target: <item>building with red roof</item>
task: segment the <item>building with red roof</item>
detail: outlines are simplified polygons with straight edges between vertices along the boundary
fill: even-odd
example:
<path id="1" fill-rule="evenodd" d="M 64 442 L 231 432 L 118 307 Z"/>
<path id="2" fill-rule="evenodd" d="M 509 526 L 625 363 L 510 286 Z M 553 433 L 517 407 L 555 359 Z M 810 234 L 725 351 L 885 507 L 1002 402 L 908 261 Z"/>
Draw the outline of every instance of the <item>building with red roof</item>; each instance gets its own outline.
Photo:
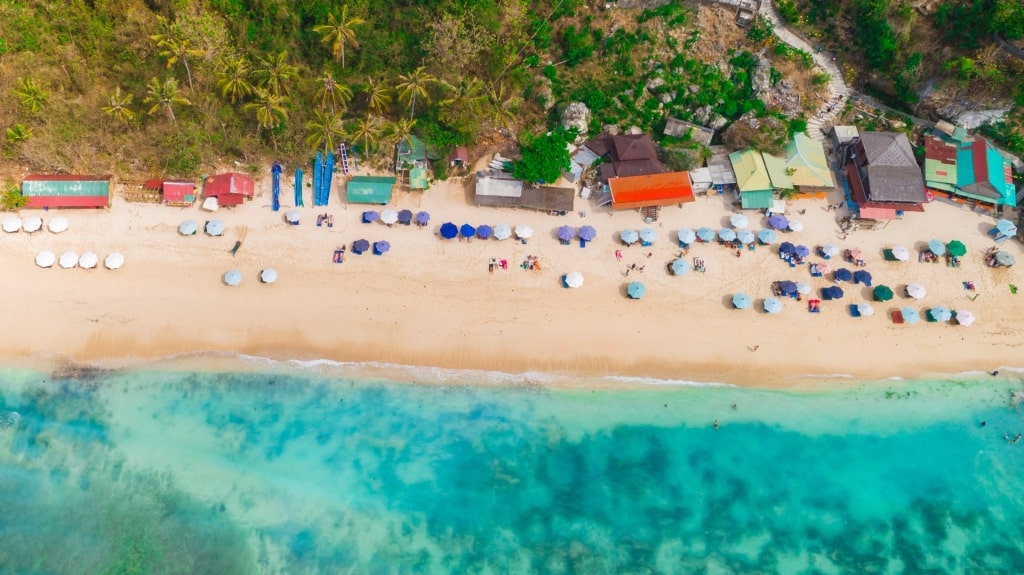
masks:
<path id="1" fill-rule="evenodd" d="M 111 176 L 37 174 L 32 174 L 25 177 L 22 184 L 22 193 L 27 199 L 26 208 L 109 208 L 112 201 Z"/>
<path id="2" fill-rule="evenodd" d="M 252 178 L 244 174 L 233 172 L 206 177 L 203 192 L 205 197 L 216 197 L 219 206 L 235 206 L 240 205 L 247 199 L 253 199 L 255 186 Z"/>
<path id="3" fill-rule="evenodd" d="M 192 181 L 178 180 L 165 180 L 153 179 L 145 181 L 144 188 L 148 189 L 157 190 L 161 193 L 163 201 L 166 205 L 181 206 L 190 206 L 195 202 L 197 195 L 196 185 Z"/>
<path id="4" fill-rule="evenodd" d="M 607 181 L 611 193 L 613 209 L 619 210 L 643 208 L 693 202 L 695 198 L 691 181 L 687 171 L 612 178 Z"/>

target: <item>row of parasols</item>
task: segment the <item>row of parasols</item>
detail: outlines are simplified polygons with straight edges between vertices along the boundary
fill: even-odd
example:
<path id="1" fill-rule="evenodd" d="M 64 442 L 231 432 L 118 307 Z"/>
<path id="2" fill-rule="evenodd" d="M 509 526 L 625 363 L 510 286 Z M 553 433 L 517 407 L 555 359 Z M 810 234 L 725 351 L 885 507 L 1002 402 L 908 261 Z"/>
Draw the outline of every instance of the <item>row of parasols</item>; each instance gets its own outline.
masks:
<path id="1" fill-rule="evenodd" d="M 796 220 L 792 220 L 781 214 L 776 214 L 771 216 L 767 220 L 767 224 L 769 228 L 774 230 L 798 232 L 803 230 L 803 224 Z M 737 213 L 730 216 L 730 225 L 737 230 L 747 229 L 750 223 L 748 218 L 745 214 Z"/>
<path id="2" fill-rule="evenodd" d="M 214 236 L 222 236 L 225 230 L 225 225 L 223 221 L 218 219 L 214 219 L 206 222 L 203 229 L 207 235 Z M 189 219 L 184 221 L 179 225 L 178 230 L 181 235 L 187 236 L 196 234 L 199 228 L 199 224 L 194 220 Z"/>
<path id="3" fill-rule="evenodd" d="M 30 234 L 40 231 L 43 227 L 43 220 L 39 217 L 29 217 L 23 220 L 19 217 L 14 215 L 6 215 L 0 223 L 0 228 L 7 233 L 15 233 L 20 231 L 24 231 Z M 69 228 L 69 222 L 64 216 L 58 216 L 51 219 L 46 227 L 52 233 L 61 233 L 65 231 Z"/>
<path id="4" fill-rule="evenodd" d="M 486 225 L 474 226 L 467 223 L 459 226 L 451 222 L 445 222 L 440 228 L 440 234 L 443 239 L 470 238 L 505 240 L 514 236 L 519 239 L 524 240 L 531 238 L 535 231 L 528 225 L 518 225 L 514 228 L 504 224 L 494 226 Z M 597 235 L 596 229 L 586 224 L 577 229 L 570 226 L 561 226 L 556 231 L 557 237 L 563 241 L 570 241 L 578 236 L 582 242 L 592 241 Z"/>
<path id="5" fill-rule="evenodd" d="M 687 247 L 696 241 L 707 243 L 717 240 L 724 242 L 730 242 L 737 241 L 745 245 L 753 244 L 756 240 L 765 246 L 776 241 L 776 231 L 765 228 L 755 233 L 749 230 L 743 229 L 736 230 L 728 228 L 723 228 L 717 231 L 708 227 L 702 227 L 696 230 L 685 228 L 678 230 L 677 234 L 680 247 Z M 624 234 L 631 230 L 625 230 Z"/>
<path id="6" fill-rule="evenodd" d="M 413 221 L 420 226 L 424 226 L 428 224 L 430 220 L 429 212 L 421 211 L 414 215 L 412 210 L 404 209 L 399 211 L 393 210 L 386 210 L 379 212 L 372 210 L 363 212 L 361 219 L 362 223 L 367 223 L 380 222 L 387 225 L 399 224 L 406 225 L 410 225 Z M 297 219 L 291 223 L 298 223 Z"/>
<path id="7" fill-rule="evenodd" d="M 80 255 L 72 251 L 65 252 L 58 258 L 54 252 L 45 250 L 38 253 L 35 259 L 36 266 L 43 268 L 50 268 L 57 264 L 64 269 L 71 269 L 77 267 L 88 269 L 96 268 L 99 262 L 99 256 L 93 252 L 87 252 Z M 118 269 L 123 266 L 125 259 L 120 252 L 112 252 L 103 259 L 104 267 L 113 270 Z"/>
<path id="8" fill-rule="evenodd" d="M 936 306 L 925 310 L 925 316 L 928 321 L 937 322 L 946 322 L 955 318 L 959 325 L 970 326 L 975 320 L 975 316 L 967 310 L 953 311 L 945 306 Z M 769 314 L 776 314 L 781 312 L 783 308 L 783 301 L 776 297 L 769 297 L 764 300 L 762 305 L 765 312 Z M 733 307 L 740 310 L 749 309 L 753 304 L 753 300 L 746 293 L 735 293 L 732 298 Z M 864 302 L 851 306 L 851 313 L 858 317 L 863 316 L 870 316 L 874 314 L 874 307 L 869 303 Z M 915 309 L 906 305 L 900 311 L 905 323 L 917 323 L 920 319 L 920 313 Z M 838 288 L 823 288 L 823 295 L 826 290 L 838 289 Z"/>
<path id="9" fill-rule="evenodd" d="M 361 239 L 353 242 L 352 250 L 357 255 L 361 255 L 366 252 L 372 250 L 373 255 L 382 255 L 390 250 L 390 244 L 388 241 L 384 240 L 377 241 L 372 243 L 365 239 Z"/>
<path id="10" fill-rule="evenodd" d="M 234 287 L 240 285 L 243 279 L 243 275 L 241 271 L 237 270 L 228 270 L 223 276 L 223 281 L 225 285 Z M 276 270 L 268 268 L 260 271 L 258 278 L 261 283 L 270 284 L 275 282 L 278 278 Z"/>

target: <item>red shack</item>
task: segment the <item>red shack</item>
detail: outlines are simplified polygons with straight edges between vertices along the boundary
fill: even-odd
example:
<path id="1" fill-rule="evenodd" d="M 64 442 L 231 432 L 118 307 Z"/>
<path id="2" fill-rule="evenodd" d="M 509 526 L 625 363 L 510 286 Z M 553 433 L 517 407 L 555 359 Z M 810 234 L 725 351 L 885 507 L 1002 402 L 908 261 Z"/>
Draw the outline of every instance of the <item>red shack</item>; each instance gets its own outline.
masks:
<path id="1" fill-rule="evenodd" d="M 215 197 L 219 206 L 235 206 L 240 205 L 247 199 L 251 200 L 254 196 L 254 180 L 248 176 L 240 173 L 233 172 L 207 177 L 204 184 L 204 197 Z"/>
<path id="2" fill-rule="evenodd" d="M 695 198 L 691 181 L 688 172 L 680 171 L 646 175 L 609 178 L 608 183 L 612 199 L 612 208 L 616 210 L 654 207 L 693 202 Z"/>
<path id="3" fill-rule="evenodd" d="M 109 208 L 112 200 L 111 176 L 36 174 L 32 174 L 25 177 L 22 184 L 22 193 L 27 200 L 26 208 Z"/>
<path id="4" fill-rule="evenodd" d="M 154 179 L 145 181 L 144 188 L 147 189 L 158 190 L 161 194 L 164 204 L 175 206 L 190 206 L 195 202 L 196 196 L 196 189 L 195 185 L 192 181 L 178 180 L 164 180 Z"/>

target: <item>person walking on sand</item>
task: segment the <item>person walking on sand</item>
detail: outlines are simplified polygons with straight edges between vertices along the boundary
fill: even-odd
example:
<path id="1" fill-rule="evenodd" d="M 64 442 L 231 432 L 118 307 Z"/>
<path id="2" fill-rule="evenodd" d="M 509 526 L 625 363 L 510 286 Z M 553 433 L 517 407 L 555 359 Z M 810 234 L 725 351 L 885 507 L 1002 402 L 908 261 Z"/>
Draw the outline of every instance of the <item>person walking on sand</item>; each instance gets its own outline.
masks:
<path id="1" fill-rule="evenodd" d="M 615 252 L 614 254 L 617 262 L 620 262 L 623 256 L 620 250 L 615 250 Z"/>

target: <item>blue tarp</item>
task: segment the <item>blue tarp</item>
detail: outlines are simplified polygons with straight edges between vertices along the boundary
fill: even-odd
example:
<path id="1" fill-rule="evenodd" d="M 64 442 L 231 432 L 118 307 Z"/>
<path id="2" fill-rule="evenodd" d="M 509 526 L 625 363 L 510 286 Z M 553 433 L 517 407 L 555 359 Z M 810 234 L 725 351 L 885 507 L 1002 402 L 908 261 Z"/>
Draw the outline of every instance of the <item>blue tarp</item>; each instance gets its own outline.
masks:
<path id="1" fill-rule="evenodd" d="M 442 225 L 440 229 L 440 233 L 443 238 L 448 239 L 452 239 L 459 235 L 459 229 L 454 223 L 448 222 Z"/>
<path id="2" fill-rule="evenodd" d="M 303 172 L 300 168 L 296 168 L 295 175 L 295 185 L 294 189 L 295 197 L 295 202 L 294 200 L 295 207 L 303 207 L 302 182 Z"/>
<path id="3" fill-rule="evenodd" d="M 282 169 L 281 165 L 276 162 L 272 166 L 272 210 L 276 212 L 280 210 L 280 177 Z"/>

